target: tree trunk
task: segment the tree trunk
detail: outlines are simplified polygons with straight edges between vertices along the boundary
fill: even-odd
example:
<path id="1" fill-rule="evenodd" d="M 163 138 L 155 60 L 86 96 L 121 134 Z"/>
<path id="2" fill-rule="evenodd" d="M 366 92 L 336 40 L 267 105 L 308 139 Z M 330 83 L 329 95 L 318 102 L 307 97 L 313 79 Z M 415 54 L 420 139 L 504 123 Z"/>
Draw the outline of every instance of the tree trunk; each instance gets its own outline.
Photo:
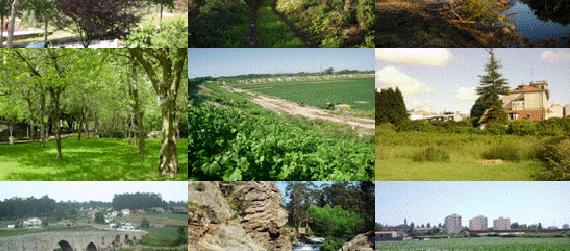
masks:
<path id="1" fill-rule="evenodd" d="M 13 122 L 10 122 L 9 129 L 10 136 L 9 137 L 9 144 L 12 145 L 14 144 L 13 129 Z"/>
<path id="2" fill-rule="evenodd" d="M 138 83 L 136 82 L 136 78 L 137 74 L 136 69 L 137 65 L 133 62 L 131 62 L 132 78 L 132 84 L 131 88 L 132 92 L 132 96 L 134 100 L 133 109 L 134 116 L 134 120 L 138 137 L 138 145 L 139 155 L 144 156 L 145 152 L 145 137 L 143 121 L 143 111 L 141 111 L 141 103 L 138 91 Z"/>
<path id="3" fill-rule="evenodd" d="M 160 4 L 160 12 L 159 27 L 159 33 L 162 29 L 162 25 L 163 15 L 163 4 Z"/>
<path id="4" fill-rule="evenodd" d="M 44 47 L 47 48 L 48 46 L 48 18 L 46 17 L 44 17 Z"/>
<path id="5" fill-rule="evenodd" d="M 83 125 L 83 119 L 81 113 L 79 116 L 79 123 L 77 131 L 78 131 L 78 136 L 77 138 L 79 142 L 81 139 L 81 133 Z"/>
<path id="6" fill-rule="evenodd" d="M 45 142 L 47 139 L 46 132 L 46 128 L 44 120 L 45 114 L 45 108 L 46 104 L 45 95 L 44 96 L 45 92 L 43 90 L 42 93 L 38 96 L 40 96 L 40 116 L 39 120 L 40 126 L 40 147 L 44 148 L 43 147 L 45 146 Z"/>
<path id="7" fill-rule="evenodd" d="M 7 43 L 6 47 L 10 48 L 12 47 L 13 37 L 15 29 L 15 26 L 17 11 L 19 4 L 19 0 L 14 0 L 12 4 L 11 10 L 9 27 L 8 32 L 8 36 Z"/>
<path id="8" fill-rule="evenodd" d="M 50 94 L 52 105 L 52 124 L 54 135 L 54 139 L 57 152 L 57 160 L 62 160 L 61 143 L 61 138 L 60 115 L 60 101 L 61 89 L 57 87 L 49 87 L 48 90 Z"/>
<path id="9" fill-rule="evenodd" d="M 0 15 L 0 48 L 4 47 L 3 46 L 3 41 L 4 25 L 4 16 L 2 15 Z"/>
<path id="10" fill-rule="evenodd" d="M 162 116 L 163 122 L 163 139 L 161 148 L 160 153 L 160 168 L 159 166 L 160 174 L 163 176 L 175 177 L 179 171 L 179 165 L 177 160 L 175 127 L 176 107 L 176 99 L 170 98 L 164 101 L 161 105 Z"/>

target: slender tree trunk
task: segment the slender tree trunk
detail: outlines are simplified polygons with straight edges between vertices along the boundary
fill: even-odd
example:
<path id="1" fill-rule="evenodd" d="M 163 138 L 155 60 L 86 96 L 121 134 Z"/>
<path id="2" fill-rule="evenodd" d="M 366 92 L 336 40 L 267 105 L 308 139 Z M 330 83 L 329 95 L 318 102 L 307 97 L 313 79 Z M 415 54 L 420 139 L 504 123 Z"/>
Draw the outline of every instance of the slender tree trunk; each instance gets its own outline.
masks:
<path id="1" fill-rule="evenodd" d="M 13 122 L 10 122 L 9 129 L 10 136 L 9 137 L 9 144 L 12 145 L 14 144 L 13 129 Z"/>
<path id="2" fill-rule="evenodd" d="M 4 47 L 3 46 L 3 42 L 4 28 L 4 16 L 2 15 L 0 15 L 0 48 Z"/>
<path id="3" fill-rule="evenodd" d="M 61 89 L 56 87 L 49 87 L 48 90 L 50 94 L 52 105 L 52 124 L 54 135 L 54 139 L 57 152 L 57 160 L 62 160 L 61 143 L 61 138 L 60 115 L 60 105 L 59 107 L 60 99 Z"/>
<path id="4" fill-rule="evenodd" d="M 30 125 L 30 135 L 27 136 L 34 142 L 35 138 L 35 124 L 34 120 L 35 120 L 34 116 L 32 100 L 28 97 L 26 97 L 26 101 L 29 115 Z"/>
<path id="5" fill-rule="evenodd" d="M 48 46 L 48 18 L 46 17 L 44 17 L 44 45 L 46 49 Z"/>
<path id="6" fill-rule="evenodd" d="M 79 118 L 79 123 L 77 131 L 78 131 L 78 138 L 77 138 L 79 142 L 81 139 L 81 130 L 82 132 L 83 122 L 82 116 L 80 113 Z"/>
<path id="7" fill-rule="evenodd" d="M 19 0 L 14 0 L 12 4 L 11 12 L 10 16 L 10 20 L 8 32 L 8 36 L 7 43 L 6 47 L 10 48 L 12 47 L 13 37 L 15 29 L 15 25 L 17 12 L 19 4 Z"/>
<path id="8" fill-rule="evenodd" d="M 139 155 L 143 156 L 145 153 L 145 135 L 143 121 L 143 111 L 141 111 L 141 104 L 139 95 L 138 90 L 138 84 L 136 78 L 137 74 L 136 69 L 137 66 L 135 62 L 131 62 L 132 80 L 132 84 L 131 88 L 132 92 L 132 97 L 134 101 L 133 105 L 134 119 L 135 124 L 138 137 L 138 145 Z"/>
<path id="9" fill-rule="evenodd" d="M 43 148 L 47 139 L 46 132 L 46 128 L 44 119 L 45 115 L 45 105 L 46 107 L 45 93 L 43 90 L 42 93 L 40 95 L 40 116 L 39 120 L 40 128 L 40 147 L 42 147 Z"/>
<path id="10" fill-rule="evenodd" d="M 163 101 L 161 107 L 163 123 L 163 139 L 161 148 L 160 153 L 160 173 L 164 176 L 175 177 L 179 170 L 179 165 L 177 160 L 175 127 L 176 109 L 176 98 L 169 98 Z"/>
<path id="11" fill-rule="evenodd" d="M 163 15 L 163 4 L 160 4 L 160 12 L 159 27 L 159 33 L 162 29 L 162 25 Z"/>

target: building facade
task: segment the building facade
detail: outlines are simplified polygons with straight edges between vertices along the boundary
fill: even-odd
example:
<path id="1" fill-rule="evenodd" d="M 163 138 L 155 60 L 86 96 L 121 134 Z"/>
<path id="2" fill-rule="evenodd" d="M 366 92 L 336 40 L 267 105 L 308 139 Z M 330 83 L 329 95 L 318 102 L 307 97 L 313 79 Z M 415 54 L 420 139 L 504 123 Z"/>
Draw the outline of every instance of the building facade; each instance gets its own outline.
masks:
<path id="1" fill-rule="evenodd" d="M 516 88 L 512 89 L 508 95 L 501 98 L 506 113 L 507 113 L 509 121 L 525 120 L 534 121 L 542 121 L 548 119 L 549 105 L 549 93 L 547 81 L 538 81 L 536 82 L 531 82 L 527 84 L 520 85 Z"/>
<path id="2" fill-rule="evenodd" d="M 462 230 L 462 217 L 459 215 L 454 213 L 445 217 L 444 222 L 444 229 L 446 233 L 460 233 Z"/>
<path id="3" fill-rule="evenodd" d="M 22 225 L 26 228 L 31 229 L 38 229 L 42 227 L 42 220 L 36 217 L 32 217 L 25 221 L 24 220 Z"/>
<path id="4" fill-rule="evenodd" d="M 484 231 L 488 229 L 488 218 L 482 215 L 480 215 L 473 217 L 469 222 L 469 229 L 473 231 Z"/>
<path id="5" fill-rule="evenodd" d="M 496 230 L 511 230 L 511 223 L 510 218 L 502 217 L 502 216 L 493 221 L 493 229 Z"/>

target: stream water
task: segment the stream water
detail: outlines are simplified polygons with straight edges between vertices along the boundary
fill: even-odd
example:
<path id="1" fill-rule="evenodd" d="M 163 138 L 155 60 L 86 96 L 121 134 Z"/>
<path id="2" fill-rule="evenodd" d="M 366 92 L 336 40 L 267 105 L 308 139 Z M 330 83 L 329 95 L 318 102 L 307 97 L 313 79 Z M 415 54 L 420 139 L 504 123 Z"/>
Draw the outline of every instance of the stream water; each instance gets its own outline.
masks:
<path id="1" fill-rule="evenodd" d="M 313 245 L 307 244 L 302 244 L 300 245 L 293 245 L 293 251 L 320 251 L 320 245 L 318 244 L 311 244 Z"/>
<path id="2" fill-rule="evenodd" d="M 531 40 L 542 40 L 551 38 L 557 41 L 559 41 L 570 34 L 570 0 L 517 0 L 513 6 L 502 13 L 510 16 L 517 28 L 516 30 Z"/>

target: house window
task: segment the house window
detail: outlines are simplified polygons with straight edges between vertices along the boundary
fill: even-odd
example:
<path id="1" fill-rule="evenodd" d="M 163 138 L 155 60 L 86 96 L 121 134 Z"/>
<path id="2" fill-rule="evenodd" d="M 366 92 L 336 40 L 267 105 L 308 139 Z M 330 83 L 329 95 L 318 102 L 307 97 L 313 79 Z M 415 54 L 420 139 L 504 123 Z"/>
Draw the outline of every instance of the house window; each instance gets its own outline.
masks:
<path id="1" fill-rule="evenodd" d="M 516 113 L 509 113 L 509 120 L 512 121 L 516 121 L 518 117 L 518 114 Z"/>

